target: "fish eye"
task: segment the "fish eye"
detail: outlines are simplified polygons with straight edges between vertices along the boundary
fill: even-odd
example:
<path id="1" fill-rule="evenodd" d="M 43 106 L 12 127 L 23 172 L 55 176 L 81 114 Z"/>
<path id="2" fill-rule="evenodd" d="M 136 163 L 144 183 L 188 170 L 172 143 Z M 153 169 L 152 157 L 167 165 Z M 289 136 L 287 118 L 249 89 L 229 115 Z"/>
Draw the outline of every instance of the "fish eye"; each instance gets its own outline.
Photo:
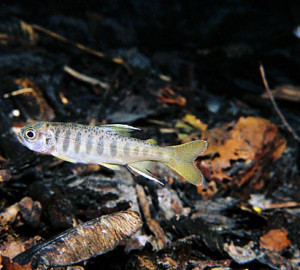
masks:
<path id="1" fill-rule="evenodd" d="M 28 139 L 30 140 L 34 140 L 36 137 L 36 131 L 33 129 L 28 129 L 25 134 Z"/>

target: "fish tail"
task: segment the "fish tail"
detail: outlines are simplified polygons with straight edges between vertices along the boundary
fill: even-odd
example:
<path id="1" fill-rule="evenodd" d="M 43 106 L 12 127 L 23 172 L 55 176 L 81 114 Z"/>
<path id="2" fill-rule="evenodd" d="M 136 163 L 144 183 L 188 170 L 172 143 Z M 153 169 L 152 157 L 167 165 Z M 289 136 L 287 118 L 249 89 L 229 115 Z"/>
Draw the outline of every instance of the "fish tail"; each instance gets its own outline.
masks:
<path id="1" fill-rule="evenodd" d="M 207 142 L 203 140 L 198 140 L 179 145 L 167 147 L 173 149 L 173 157 L 168 160 L 163 162 L 164 163 L 186 179 L 186 180 L 195 185 L 200 185 L 203 181 L 203 176 L 200 170 L 195 166 L 194 161 L 198 156 L 206 150 L 207 146 Z"/>

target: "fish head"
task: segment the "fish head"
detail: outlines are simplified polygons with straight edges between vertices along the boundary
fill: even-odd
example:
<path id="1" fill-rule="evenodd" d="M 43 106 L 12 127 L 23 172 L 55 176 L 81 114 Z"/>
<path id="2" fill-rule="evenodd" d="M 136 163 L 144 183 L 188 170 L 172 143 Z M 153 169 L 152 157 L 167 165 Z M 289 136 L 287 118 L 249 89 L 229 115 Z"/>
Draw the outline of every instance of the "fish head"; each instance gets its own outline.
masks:
<path id="1" fill-rule="evenodd" d="M 38 122 L 36 123 L 27 125 L 22 127 L 19 133 L 18 137 L 20 142 L 29 149 L 40 153 L 49 154 L 54 150 L 56 143 L 55 137 L 54 130 L 49 128 L 49 123 L 43 122 Z"/>

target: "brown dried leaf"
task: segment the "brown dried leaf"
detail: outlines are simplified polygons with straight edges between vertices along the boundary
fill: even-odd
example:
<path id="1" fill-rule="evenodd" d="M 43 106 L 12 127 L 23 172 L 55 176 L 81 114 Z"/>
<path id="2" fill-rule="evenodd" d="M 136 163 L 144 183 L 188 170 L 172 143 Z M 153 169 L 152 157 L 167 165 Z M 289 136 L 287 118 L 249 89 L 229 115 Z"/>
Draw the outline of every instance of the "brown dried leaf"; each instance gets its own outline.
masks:
<path id="1" fill-rule="evenodd" d="M 20 209 L 19 208 L 19 204 L 17 203 L 14 204 L 6 208 L 6 210 L 0 214 L 0 223 L 1 227 L 5 226 L 6 224 L 10 224 L 14 222 L 18 214 Z"/>
<path id="2" fill-rule="evenodd" d="M 25 245 L 24 243 L 17 240 L 12 240 L 11 237 L 8 237 L 9 240 L 8 241 L 3 243 L 4 244 L 0 246 L 0 254 L 9 258 L 12 258 L 18 254 L 24 251 L 25 251 Z"/>
<path id="3" fill-rule="evenodd" d="M 164 249 L 159 252 L 150 253 L 142 251 L 138 255 L 134 257 L 130 260 L 128 269 L 152 270 L 161 269 L 177 270 L 178 269 L 188 269 L 190 255 L 190 240 L 185 241 L 188 238 L 184 238 Z M 194 264 L 194 259 L 192 263 Z"/>
<path id="4" fill-rule="evenodd" d="M 19 265 L 18 263 L 14 263 L 11 259 L 0 254 L 0 269 L 11 270 L 32 270 L 31 263 L 24 265 Z"/>
<path id="5" fill-rule="evenodd" d="M 148 255 L 142 255 L 137 257 L 136 267 L 139 267 L 136 269 L 147 270 L 156 270 L 158 266 L 157 265 L 155 259 L 155 258 L 147 256 Z"/>
<path id="6" fill-rule="evenodd" d="M 260 237 L 260 245 L 266 249 L 273 251 L 279 251 L 283 249 L 288 247 L 291 243 L 289 239 L 287 238 L 288 232 L 283 228 L 279 228 L 281 229 L 275 229 L 271 230 L 265 234 Z"/>
<path id="7" fill-rule="evenodd" d="M 178 94 L 175 93 L 171 88 L 167 87 L 166 87 L 159 90 L 160 94 L 156 94 L 156 93 L 153 95 L 157 96 L 158 100 L 164 103 L 173 104 L 175 104 L 181 106 L 185 106 L 186 104 L 186 99 L 182 96 Z"/>
<path id="8" fill-rule="evenodd" d="M 178 269 L 179 266 L 177 262 L 173 259 L 169 257 L 165 257 L 161 259 L 158 259 L 159 265 L 161 265 L 166 269 Z"/>
<path id="9" fill-rule="evenodd" d="M 10 180 L 11 179 L 11 175 L 10 171 L 6 169 L 2 169 L 1 171 L 0 169 L 0 182 L 5 182 Z M 1 156 L 0 159 L 1 161 Z"/>
<path id="10" fill-rule="evenodd" d="M 18 216 L 20 213 L 22 217 L 25 222 L 32 225 L 37 225 L 39 222 L 41 214 L 41 204 L 38 202 L 33 201 L 32 199 L 28 197 L 24 197 L 21 201 L 10 206 L 6 208 L 4 212 L 0 213 L 0 223 L 1 227 L 0 231 L 4 229 L 7 224 L 11 224 L 15 222 Z"/>
<path id="11" fill-rule="evenodd" d="M 202 161 L 200 165 L 209 169 L 209 176 L 206 171 L 206 177 L 213 179 L 223 180 L 223 178 L 232 179 L 232 177 L 226 172 L 230 169 L 232 161 L 243 160 L 245 167 L 253 167 L 253 164 L 260 164 L 260 160 L 267 159 L 272 160 L 280 157 L 285 149 L 286 143 L 285 139 L 279 134 L 277 126 L 273 124 L 268 120 L 254 117 L 241 117 L 236 124 L 233 123 L 225 125 L 219 128 L 215 128 L 204 132 L 202 137 L 208 140 L 208 148 L 205 153 L 212 158 Z"/>
<path id="12" fill-rule="evenodd" d="M 20 212 L 25 222 L 31 225 L 36 226 L 39 224 L 42 210 L 42 207 L 39 201 L 34 201 L 29 197 L 24 197 L 19 203 Z"/>
<path id="13" fill-rule="evenodd" d="M 25 241 L 13 238 L 13 236 L 7 234 L 6 241 L 2 241 L 0 247 L 0 253 L 1 255 L 12 259 L 14 257 L 18 254 L 22 252 L 23 252 L 34 244 L 40 241 L 42 237 L 38 236 L 33 237 L 35 238 L 30 238 L 29 240 Z"/>

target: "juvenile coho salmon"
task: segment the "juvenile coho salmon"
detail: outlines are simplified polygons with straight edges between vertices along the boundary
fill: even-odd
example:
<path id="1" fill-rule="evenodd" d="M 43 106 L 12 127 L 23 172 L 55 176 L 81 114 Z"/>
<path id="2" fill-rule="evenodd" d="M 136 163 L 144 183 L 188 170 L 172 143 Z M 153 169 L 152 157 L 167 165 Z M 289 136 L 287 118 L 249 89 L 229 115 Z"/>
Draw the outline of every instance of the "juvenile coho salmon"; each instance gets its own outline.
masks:
<path id="1" fill-rule="evenodd" d="M 75 163 L 98 164 L 114 170 L 120 169 L 120 165 L 126 165 L 133 172 L 141 175 L 149 179 L 159 182 L 151 172 L 156 162 L 161 162 L 170 167 L 192 184 L 199 185 L 203 182 L 203 175 L 194 164 L 195 159 L 207 149 L 207 142 L 203 140 L 198 140 L 175 146 L 161 147 L 152 142 L 151 140 L 145 141 L 130 137 L 130 132 L 140 129 L 131 126 L 115 124 L 116 125 L 90 126 L 72 123 L 46 122 L 38 122 L 36 123 L 27 125 L 21 128 L 19 135 L 20 142 L 31 150 L 41 153 L 50 154 L 64 160 Z"/>

